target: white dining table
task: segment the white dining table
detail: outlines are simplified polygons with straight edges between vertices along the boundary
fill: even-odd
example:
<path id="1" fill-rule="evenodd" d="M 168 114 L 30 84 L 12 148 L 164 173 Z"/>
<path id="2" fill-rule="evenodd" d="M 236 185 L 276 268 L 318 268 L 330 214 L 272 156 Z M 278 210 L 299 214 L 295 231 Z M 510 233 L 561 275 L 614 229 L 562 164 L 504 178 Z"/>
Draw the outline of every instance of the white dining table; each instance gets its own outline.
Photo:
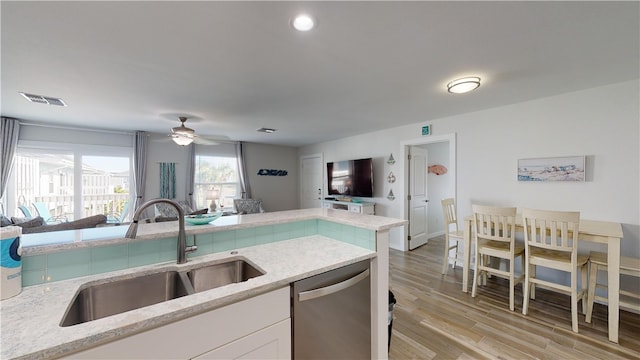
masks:
<path id="1" fill-rule="evenodd" d="M 618 344 L 619 315 L 620 265 L 620 246 L 623 235 L 622 227 L 620 223 L 606 221 L 588 220 L 581 219 L 579 226 L 579 241 L 586 241 L 603 244 L 607 245 L 608 275 L 608 328 L 609 340 Z M 462 289 L 463 292 L 468 292 L 469 280 L 472 230 L 473 216 L 469 215 L 464 218 L 463 278 Z M 521 215 L 516 218 L 516 230 L 523 231 Z"/>

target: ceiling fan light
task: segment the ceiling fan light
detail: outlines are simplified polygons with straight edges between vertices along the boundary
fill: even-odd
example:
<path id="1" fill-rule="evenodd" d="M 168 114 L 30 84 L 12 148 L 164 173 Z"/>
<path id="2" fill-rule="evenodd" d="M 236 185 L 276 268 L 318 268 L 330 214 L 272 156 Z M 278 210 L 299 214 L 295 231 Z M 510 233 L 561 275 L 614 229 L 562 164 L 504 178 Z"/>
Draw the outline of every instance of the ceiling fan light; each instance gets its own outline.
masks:
<path id="1" fill-rule="evenodd" d="M 194 141 L 194 138 L 192 137 L 182 135 L 178 134 L 174 134 L 171 136 L 173 141 L 177 144 L 181 146 L 186 146 L 190 144 Z"/>
<path id="2" fill-rule="evenodd" d="M 458 79 L 452 81 L 447 84 L 447 88 L 449 93 L 462 94 L 474 90 L 480 86 L 480 77 L 466 77 Z"/>
<path id="3" fill-rule="evenodd" d="M 175 134 L 183 136 L 196 136 L 194 135 L 195 131 L 192 129 L 188 128 L 183 125 L 184 126 L 176 127 L 172 128 L 172 133 Z"/>

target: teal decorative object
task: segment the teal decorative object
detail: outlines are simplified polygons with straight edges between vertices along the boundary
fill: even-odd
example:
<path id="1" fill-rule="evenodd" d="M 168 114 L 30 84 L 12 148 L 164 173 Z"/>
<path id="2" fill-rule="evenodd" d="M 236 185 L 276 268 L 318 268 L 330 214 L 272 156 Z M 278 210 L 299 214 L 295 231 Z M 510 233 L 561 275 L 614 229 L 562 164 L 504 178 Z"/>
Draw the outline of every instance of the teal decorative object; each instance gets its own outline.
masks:
<path id="1" fill-rule="evenodd" d="M 222 216 L 222 212 L 214 212 L 216 213 L 211 213 L 195 215 L 191 215 L 185 216 L 185 222 L 186 222 L 193 225 L 202 225 L 210 223 L 214 221 Z"/>

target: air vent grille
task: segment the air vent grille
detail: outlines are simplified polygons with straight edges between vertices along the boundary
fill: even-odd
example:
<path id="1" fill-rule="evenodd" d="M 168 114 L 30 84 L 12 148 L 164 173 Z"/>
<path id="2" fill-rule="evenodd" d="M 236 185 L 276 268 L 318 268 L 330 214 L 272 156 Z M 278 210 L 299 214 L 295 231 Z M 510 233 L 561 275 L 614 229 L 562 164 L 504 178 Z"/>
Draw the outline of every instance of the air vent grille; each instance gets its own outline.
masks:
<path id="1" fill-rule="evenodd" d="M 20 92 L 19 94 L 21 95 L 31 102 L 59 106 L 67 106 L 65 102 L 62 99 L 58 98 L 48 97 L 40 95 L 31 94 Z"/>

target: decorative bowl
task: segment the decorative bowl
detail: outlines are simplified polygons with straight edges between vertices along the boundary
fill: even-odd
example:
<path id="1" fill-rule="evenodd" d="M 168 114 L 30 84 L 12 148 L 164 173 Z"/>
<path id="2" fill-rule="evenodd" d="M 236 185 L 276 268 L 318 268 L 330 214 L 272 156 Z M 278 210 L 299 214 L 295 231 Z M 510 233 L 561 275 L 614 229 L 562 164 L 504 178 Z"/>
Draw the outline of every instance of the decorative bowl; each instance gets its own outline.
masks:
<path id="1" fill-rule="evenodd" d="M 222 212 L 214 212 L 216 213 L 212 213 L 193 215 L 189 215 L 185 216 L 185 222 L 186 222 L 193 225 L 202 225 L 207 224 L 221 217 L 222 216 Z"/>

